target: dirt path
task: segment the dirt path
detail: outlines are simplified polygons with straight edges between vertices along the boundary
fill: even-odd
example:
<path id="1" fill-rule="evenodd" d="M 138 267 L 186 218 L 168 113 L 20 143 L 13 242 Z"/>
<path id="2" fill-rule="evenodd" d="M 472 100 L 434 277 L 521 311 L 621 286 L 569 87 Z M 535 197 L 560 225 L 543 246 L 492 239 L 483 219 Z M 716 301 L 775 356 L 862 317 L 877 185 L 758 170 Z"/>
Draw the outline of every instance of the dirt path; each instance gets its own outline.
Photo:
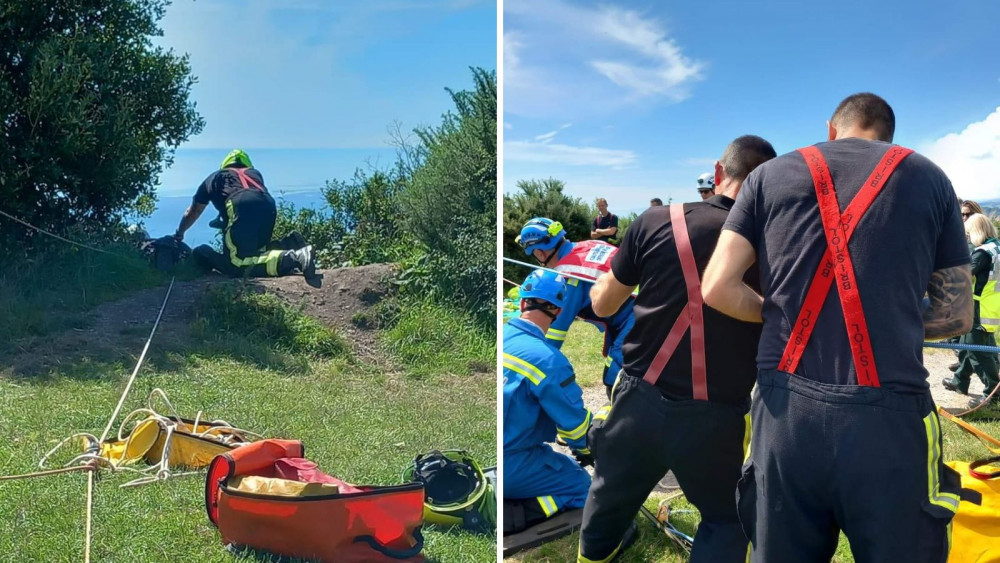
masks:
<path id="1" fill-rule="evenodd" d="M 46 373 L 61 366 L 70 366 L 91 361 L 120 361 L 129 365 L 136 361 L 149 334 L 166 293 L 166 286 L 138 291 L 122 299 L 97 306 L 89 314 L 86 328 L 70 329 L 41 337 L 26 338 L 16 343 L 17 352 L 4 359 L 0 376 L 27 376 Z M 276 295 L 294 306 L 302 306 L 305 312 L 338 330 L 351 344 L 357 355 L 365 361 L 378 358 L 375 331 L 354 325 L 351 319 L 367 310 L 385 296 L 388 290 L 387 278 L 392 273 L 392 265 L 377 264 L 353 268 L 342 268 L 320 271 L 324 276 L 322 288 L 310 288 L 300 276 L 252 280 L 251 284 Z M 209 286 L 231 281 L 221 276 L 213 275 L 192 281 L 176 282 L 153 343 L 156 352 L 181 351 L 190 338 L 190 323 L 195 319 L 197 303 Z"/>

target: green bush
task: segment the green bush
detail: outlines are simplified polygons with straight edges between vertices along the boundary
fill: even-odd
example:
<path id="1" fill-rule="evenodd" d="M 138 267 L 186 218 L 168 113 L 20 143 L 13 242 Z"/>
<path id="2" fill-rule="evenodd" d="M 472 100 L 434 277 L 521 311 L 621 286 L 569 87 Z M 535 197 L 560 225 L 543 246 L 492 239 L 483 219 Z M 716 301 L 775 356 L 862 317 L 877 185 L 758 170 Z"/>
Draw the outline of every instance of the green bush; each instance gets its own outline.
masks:
<path id="1" fill-rule="evenodd" d="M 435 290 L 434 295 L 452 299 L 486 325 L 495 322 L 496 276 L 496 244 L 495 240 L 497 179 L 496 142 L 496 118 L 497 98 L 495 73 L 473 68 L 475 89 L 471 91 L 450 92 L 456 107 L 455 113 L 446 113 L 440 127 L 417 129 L 422 146 L 417 154 L 426 155 L 415 169 L 407 189 L 401 194 L 406 228 L 430 256 L 426 271 Z"/>
<path id="2" fill-rule="evenodd" d="M 448 299 L 450 303 L 470 312 L 485 327 L 495 323 L 496 267 L 496 73 L 473 68 L 475 90 L 450 92 L 456 109 L 444 115 L 441 126 L 416 129 L 419 145 L 400 144 L 396 166 L 388 170 L 358 171 L 351 181 L 330 180 L 323 191 L 328 206 L 322 210 L 302 210 L 286 205 L 280 209 L 276 237 L 297 229 L 318 251 L 323 266 L 393 262 L 401 265 L 395 284 L 400 292 L 420 300 L 429 298 Z"/>
<path id="3" fill-rule="evenodd" d="M 39 227 L 62 233 L 72 226 L 93 232 L 123 221 L 126 214 L 150 214 L 158 175 L 171 162 L 173 150 L 205 125 L 188 98 L 194 81 L 187 58 L 152 44 L 152 37 L 162 34 L 157 25 L 170 1 L 164 0 L 110 0 L 102 2 L 67 2 L 52 0 L 5 0 L 0 9 L 0 96 L 0 195 L 6 210 Z M 35 234 L 5 221 L 0 224 L 0 242 L 10 247 L 13 240 L 25 245 Z"/>
<path id="4" fill-rule="evenodd" d="M 317 209 L 305 207 L 299 208 L 287 202 L 280 202 L 278 206 L 273 238 L 278 240 L 293 231 L 300 233 L 308 243 L 313 246 L 317 261 L 318 267 L 327 268 L 339 265 L 344 261 L 341 250 L 340 242 L 344 235 L 343 226 L 333 221 L 329 212 L 325 209 Z"/>
<path id="5" fill-rule="evenodd" d="M 524 224 L 533 217 L 545 217 L 561 222 L 571 241 L 590 240 L 590 223 L 596 215 L 595 211 L 581 199 L 564 194 L 565 185 L 562 181 L 550 178 L 545 180 L 522 180 L 517 183 L 518 192 L 503 195 L 503 246 L 504 256 L 525 262 L 534 263 L 533 258 L 526 256 L 515 240 Z M 505 262 L 503 267 L 504 277 L 515 282 L 519 282 L 530 273 L 530 269 Z"/>
<path id="6" fill-rule="evenodd" d="M 414 252 L 412 239 L 402 226 L 401 215 L 402 211 L 398 198 L 407 184 L 399 168 L 388 171 L 375 170 L 369 173 L 358 170 L 351 181 L 330 180 L 322 190 L 327 205 L 321 209 L 297 208 L 291 204 L 283 203 L 279 206 L 274 237 L 279 238 L 294 230 L 299 232 L 315 248 L 319 267 L 354 266 L 376 263 L 398 262 Z"/>
<path id="7" fill-rule="evenodd" d="M 422 301 L 409 300 L 396 306 L 381 306 L 382 323 L 392 325 L 381 337 L 385 346 L 406 368 L 410 375 L 421 378 L 446 373 L 461 375 L 483 371 L 491 371 L 495 366 L 497 352 L 495 330 L 483 330 L 470 315 L 456 308 L 447 306 L 428 300 Z"/>
<path id="8" fill-rule="evenodd" d="M 221 334 L 224 338 L 229 334 L 239 335 L 266 347 L 323 358 L 343 356 L 349 352 L 349 346 L 338 334 L 318 321 L 306 315 L 299 309 L 291 308 L 274 295 L 255 292 L 240 284 L 224 284 L 210 287 L 200 303 L 196 323 L 204 335 Z"/>
<path id="9" fill-rule="evenodd" d="M 412 251 L 412 240 L 402 226 L 401 214 L 402 210 L 398 201 L 405 189 L 407 179 L 399 168 L 387 171 L 376 170 L 369 173 L 358 170 L 351 182 L 329 180 L 323 192 L 332 213 L 331 220 L 344 228 L 344 233 L 341 242 L 343 260 L 353 265 L 396 262 Z"/>

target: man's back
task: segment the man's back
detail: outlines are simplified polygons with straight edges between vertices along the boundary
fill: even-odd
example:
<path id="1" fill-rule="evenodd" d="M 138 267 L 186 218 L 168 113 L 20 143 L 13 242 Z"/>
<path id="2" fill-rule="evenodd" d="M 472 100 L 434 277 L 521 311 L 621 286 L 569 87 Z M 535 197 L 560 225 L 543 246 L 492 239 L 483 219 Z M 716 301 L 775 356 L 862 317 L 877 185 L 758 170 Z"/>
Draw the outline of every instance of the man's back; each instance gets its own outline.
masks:
<path id="1" fill-rule="evenodd" d="M 612 266 L 616 277 L 626 285 L 637 285 L 641 288 L 634 304 L 635 325 L 625 340 L 625 370 L 628 375 L 642 379 L 675 321 L 687 304 L 687 291 L 677 252 L 669 206 L 647 209 L 630 227 Z M 705 320 L 705 344 L 708 373 L 708 395 L 711 400 L 729 403 L 746 401 L 756 376 L 753 359 L 760 333 L 760 326 L 733 319 L 704 306 Z M 720 195 L 701 202 L 684 204 L 686 223 L 694 257 L 699 273 L 703 272 L 715 247 L 723 224 L 733 203 L 732 199 Z M 667 397 L 677 400 L 692 399 L 690 332 L 686 332 L 656 384 Z M 754 287 L 759 287 L 754 272 L 746 280 Z"/>
<path id="2" fill-rule="evenodd" d="M 960 265 L 969 261 L 954 192 L 945 174 L 925 157 L 915 153 L 903 159 L 860 221 L 848 244 L 881 385 L 891 390 L 926 390 L 926 371 L 922 365 L 923 324 L 920 304 L 933 271 Z M 726 225 L 753 244 L 760 270 L 764 327 L 756 363 L 760 369 L 776 369 L 810 284 L 827 247 L 813 182 L 803 156 L 795 151 L 772 160 L 755 170 L 747 179 Z M 821 309 L 796 373 L 809 379 L 826 383 L 852 385 L 858 382 L 840 301 L 834 283 Z M 855 138 L 848 138 L 817 145 L 829 167 L 841 214 L 892 144 Z"/>
<path id="3" fill-rule="evenodd" d="M 216 209 L 222 214 L 226 214 L 226 201 L 233 195 L 248 190 L 252 193 L 259 194 L 265 199 L 273 201 L 266 189 L 262 175 L 258 170 L 251 168 L 239 169 L 244 173 L 249 187 L 244 187 L 239 174 L 235 168 L 225 168 L 216 171 L 209 175 L 198 188 L 195 197 L 196 202 L 204 204 L 211 202 Z"/>

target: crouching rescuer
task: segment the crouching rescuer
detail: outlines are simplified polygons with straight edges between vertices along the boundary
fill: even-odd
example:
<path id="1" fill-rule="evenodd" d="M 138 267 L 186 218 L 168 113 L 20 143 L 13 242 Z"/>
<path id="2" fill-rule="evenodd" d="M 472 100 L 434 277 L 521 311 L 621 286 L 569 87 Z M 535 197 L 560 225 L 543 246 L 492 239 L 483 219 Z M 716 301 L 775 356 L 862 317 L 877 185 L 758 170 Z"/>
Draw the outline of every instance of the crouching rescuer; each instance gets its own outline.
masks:
<path id="1" fill-rule="evenodd" d="M 526 278 L 520 289 L 521 317 L 510 320 L 503 329 L 503 371 L 504 503 L 504 534 L 514 533 L 545 520 L 564 510 L 584 507 L 591 478 L 582 467 L 591 461 L 586 439 L 593 415 L 584 407 L 582 390 L 576 382 L 571 364 L 561 352 L 545 340 L 546 331 L 559 313 L 567 295 L 566 278 L 553 272 L 536 270 Z M 550 445 L 558 436 L 571 448 L 579 463 L 567 455 L 554 451 Z"/>
<path id="2" fill-rule="evenodd" d="M 224 253 L 218 252 L 208 245 L 200 245 L 193 250 L 193 256 L 200 266 L 209 270 L 213 269 L 232 277 L 277 277 L 301 272 L 310 286 L 319 287 L 322 278 L 316 274 L 313 250 L 298 233 L 292 233 L 278 241 L 271 241 L 277 213 L 274 200 L 265 187 L 261 173 L 253 168 L 250 158 L 243 150 L 235 149 L 227 155 L 218 170 L 209 175 L 197 189 L 191 205 L 186 211 L 174 236 L 178 241 L 182 241 L 184 234 L 199 218 L 210 201 L 221 216 L 212 225 L 222 222 Z"/>

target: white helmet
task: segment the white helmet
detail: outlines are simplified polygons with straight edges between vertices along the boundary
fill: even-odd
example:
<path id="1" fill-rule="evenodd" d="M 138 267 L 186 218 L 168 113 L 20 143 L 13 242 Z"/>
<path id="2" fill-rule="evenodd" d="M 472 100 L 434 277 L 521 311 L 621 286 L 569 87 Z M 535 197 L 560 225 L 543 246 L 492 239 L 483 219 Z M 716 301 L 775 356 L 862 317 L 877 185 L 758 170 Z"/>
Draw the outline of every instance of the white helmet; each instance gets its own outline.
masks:
<path id="1" fill-rule="evenodd" d="M 705 173 L 700 175 L 697 179 L 698 188 L 699 190 L 710 189 L 715 189 L 714 174 L 710 173 Z"/>

